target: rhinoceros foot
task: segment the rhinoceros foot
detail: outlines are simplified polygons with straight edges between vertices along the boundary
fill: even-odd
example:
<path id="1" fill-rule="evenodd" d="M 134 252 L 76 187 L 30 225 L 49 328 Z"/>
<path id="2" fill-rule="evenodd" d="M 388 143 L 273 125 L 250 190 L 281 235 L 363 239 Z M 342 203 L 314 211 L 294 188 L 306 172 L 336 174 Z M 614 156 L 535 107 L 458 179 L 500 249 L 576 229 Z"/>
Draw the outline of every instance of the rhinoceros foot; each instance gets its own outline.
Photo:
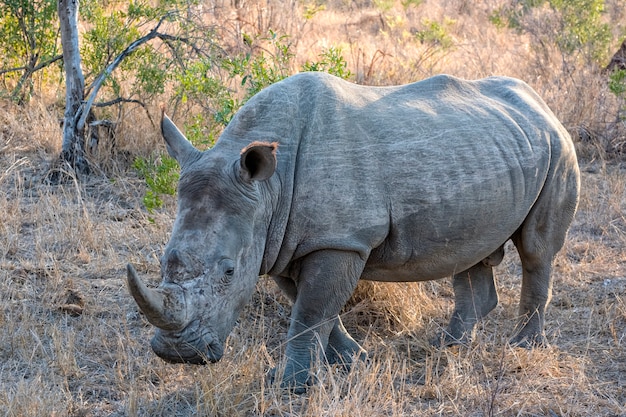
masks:
<path id="1" fill-rule="evenodd" d="M 309 369 L 300 369 L 296 370 L 295 367 L 287 365 L 281 373 L 281 368 L 275 367 L 270 370 L 267 376 L 267 381 L 269 385 L 273 385 L 279 377 L 281 380 L 280 387 L 299 395 L 306 393 L 307 389 L 315 383 L 316 383 L 317 378 L 310 374 Z"/>
<path id="2" fill-rule="evenodd" d="M 367 361 L 368 358 L 367 353 L 364 349 L 360 348 L 355 350 L 351 349 L 347 349 L 342 351 L 335 350 L 335 348 L 330 346 L 326 350 L 326 358 L 329 364 L 334 365 L 339 365 L 344 371 L 349 372 L 352 366 L 355 361 Z"/>
<path id="3" fill-rule="evenodd" d="M 339 316 L 338 316 L 329 336 L 328 344 L 325 350 L 326 361 L 330 364 L 336 364 L 342 366 L 345 371 L 349 371 L 354 360 L 360 360 L 365 361 L 367 358 L 367 353 L 350 335 L 346 330 Z"/>
<path id="4" fill-rule="evenodd" d="M 466 333 L 463 333 L 459 335 L 453 335 L 447 330 L 443 330 L 445 331 L 438 332 L 436 336 L 430 340 L 430 345 L 437 348 L 454 346 L 461 345 L 467 345 L 470 341 L 470 334 Z"/>
<path id="5" fill-rule="evenodd" d="M 533 332 L 527 331 L 527 328 L 524 328 L 514 336 L 509 342 L 509 345 L 523 348 L 530 349 L 538 347 L 542 348 L 550 346 L 545 336 L 542 331 Z"/>
<path id="6" fill-rule="evenodd" d="M 274 368 L 269 371 L 267 381 L 270 385 L 274 384 L 278 377 L 281 379 L 281 388 L 288 390 L 298 395 L 306 393 L 309 387 L 317 383 L 318 379 L 312 372 L 312 368 L 308 367 L 302 367 L 300 361 L 289 361 L 281 372 L 280 368 Z M 329 345 L 326 351 L 326 363 L 329 365 L 338 365 L 345 372 L 349 372 L 353 364 L 358 360 L 367 361 L 367 352 L 354 342 L 358 349 L 353 350 L 353 347 L 347 348 L 340 353 Z"/>
<path id="7" fill-rule="evenodd" d="M 510 341 L 510 345 L 529 349 L 535 347 L 545 347 L 549 346 L 544 331 L 544 325 L 545 305 L 547 301 L 540 300 L 535 302 L 540 307 L 535 309 L 526 305 L 534 305 L 528 302 L 520 304 L 520 317 L 516 326 L 514 334 Z"/>

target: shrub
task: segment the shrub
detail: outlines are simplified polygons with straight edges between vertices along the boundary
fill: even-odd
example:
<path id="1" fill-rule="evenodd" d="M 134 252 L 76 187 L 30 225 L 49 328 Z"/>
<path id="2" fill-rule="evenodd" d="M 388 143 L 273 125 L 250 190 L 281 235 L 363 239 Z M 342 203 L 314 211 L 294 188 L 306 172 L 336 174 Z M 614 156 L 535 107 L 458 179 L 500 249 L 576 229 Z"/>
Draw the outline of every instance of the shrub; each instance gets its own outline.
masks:
<path id="1" fill-rule="evenodd" d="M 2 0 L 0 4 L 0 72 L 3 76 L 4 90 L 16 101 L 21 103 L 29 100 L 33 92 L 33 76 L 37 72 L 60 60 L 60 52 L 58 31 L 57 0 Z"/>
<path id="2" fill-rule="evenodd" d="M 604 0 L 522 0 L 512 2 L 493 12 L 490 18 L 491 22 L 499 27 L 509 27 L 529 34 L 534 38 L 531 45 L 536 48 L 543 48 L 547 45 L 555 45 L 563 56 L 581 56 L 584 60 L 598 63 L 603 61 L 606 57 L 611 39 L 610 26 L 601 20 L 605 5 Z"/>
<path id="3" fill-rule="evenodd" d="M 176 191 L 176 185 L 179 175 L 177 162 L 172 158 L 166 155 L 156 158 L 136 158 L 133 165 L 137 172 L 146 180 L 147 190 L 143 198 L 143 202 L 145 206 L 150 213 L 163 205 L 163 201 L 161 197 L 164 195 L 174 195 Z"/>

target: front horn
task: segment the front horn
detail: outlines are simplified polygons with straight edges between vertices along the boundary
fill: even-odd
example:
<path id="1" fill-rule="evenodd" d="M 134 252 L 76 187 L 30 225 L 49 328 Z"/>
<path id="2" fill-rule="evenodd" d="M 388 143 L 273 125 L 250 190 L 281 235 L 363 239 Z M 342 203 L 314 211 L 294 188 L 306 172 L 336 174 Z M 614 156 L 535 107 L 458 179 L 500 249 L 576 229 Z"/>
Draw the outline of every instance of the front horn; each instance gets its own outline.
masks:
<path id="1" fill-rule="evenodd" d="M 127 283 L 131 294 L 149 322 L 153 325 L 164 330 L 181 330 L 186 324 L 186 307 L 184 301 L 184 293 L 177 291 L 165 291 L 162 289 L 152 289 L 147 287 L 139 278 L 136 271 L 132 265 L 128 263 L 127 268 Z"/>

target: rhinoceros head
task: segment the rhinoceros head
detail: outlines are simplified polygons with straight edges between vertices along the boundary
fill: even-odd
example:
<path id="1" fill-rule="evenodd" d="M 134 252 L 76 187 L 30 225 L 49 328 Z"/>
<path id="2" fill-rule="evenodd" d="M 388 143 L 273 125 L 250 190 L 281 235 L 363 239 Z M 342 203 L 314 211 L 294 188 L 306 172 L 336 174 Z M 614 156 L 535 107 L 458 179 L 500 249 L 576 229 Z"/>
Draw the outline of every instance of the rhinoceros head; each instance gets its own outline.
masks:
<path id="1" fill-rule="evenodd" d="M 158 288 L 152 290 L 143 284 L 132 266 L 128 265 L 128 284 L 130 292 L 150 323 L 157 327 L 151 345 L 156 354 L 167 361 L 202 364 L 219 360 L 223 353 L 223 346 L 243 307 L 252 294 L 257 281 L 264 249 L 269 214 L 261 200 L 260 183 L 272 176 L 276 167 L 276 144 L 254 142 L 242 150 L 240 155 L 213 149 L 202 153 L 193 146 L 164 113 L 161 127 L 168 151 L 181 164 L 181 175 L 178 190 L 178 210 L 171 236 L 161 260 L 162 282 Z"/>

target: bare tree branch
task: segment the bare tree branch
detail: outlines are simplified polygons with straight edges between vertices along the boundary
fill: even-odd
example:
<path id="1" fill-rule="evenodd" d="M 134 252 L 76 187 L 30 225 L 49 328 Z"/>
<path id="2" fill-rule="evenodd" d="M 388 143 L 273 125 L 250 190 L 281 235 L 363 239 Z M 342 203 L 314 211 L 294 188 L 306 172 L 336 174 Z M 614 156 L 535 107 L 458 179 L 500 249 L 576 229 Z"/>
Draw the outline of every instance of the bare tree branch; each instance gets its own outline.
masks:
<path id="1" fill-rule="evenodd" d="M 117 98 L 106 102 L 93 103 L 93 107 L 106 107 L 121 103 L 131 103 L 140 105 L 144 109 L 149 120 L 154 128 L 155 124 L 151 116 L 146 105 L 141 100 L 131 99 L 120 97 Z"/>
<path id="2" fill-rule="evenodd" d="M 121 103 L 131 103 L 138 104 L 144 108 L 146 108 L 146 106 L 142 101 L 134 99 L 129 99 L 121 97 L 108 101 L 104 102 L 95 103 L 91 106 L 96 107 L 106 107 Z"/>
<path id="3" fill-rule="evenodd" d="M 164 15 L 154 28 L 146 35 L 133 42 L 120 53 L 100 74 L 92 84 L 90 93 L 87 101 L 83 104 L 80 113 L 80 118 L 77 124 L 77 128 L 80 130 L 84 129 L 85 123 L 91 108 L 100 88 L 106 79 L 120 64 L 124 58 L 125 58 L 137 49 L 141 45 L 157 37 L 159 33 L 158 30 L 161 25 L 168 16 L 169 15 Z"/>
<path id="4" fill-rule="evenodd" d="M 90 91 L 88 99 L 82 106 L 80 114 L 80 118 L 77 125 L 78 129 L 84 128 L 89 112 L 100 89 L 106 79 L 120 64 L 127 56 L 131 54 L 140 46 L 156 38 L 158 38 L 166 42 L 171 41 L 183 42 L 192 47 L 196 53 L 200 53 L 201 49 L 197 47 L 186 38 L 166 34 L 158 31 L 163 23 L 172 14 L 165 14 L 156 25 L 149 33 L 133 42 L 128 46 L 118 55 L 112 61 L 100 74 L 94 81 L 90 87 Z"/>
<path id="5" fill-rule="evenodd" d="M 23 67 L 18 67 L 7 69 L 0 70 L 0 75 L 6 74 L 7 73 L 14 72 L 23 71 L 28 69 L 27 66 L 21 66 Z"/>
<path id="6" fill-rule="evenodd" d="M 206 52 L 196 45 L 189 38 L 176 36 L 165 33 L 159 32 L 159 29 L 165 20 L 173 14 L 169 13 L 161 17 L 161 18 L 154 28 L 144 36 L 131 43 L 118 55 L 112 61 L 100 74 L 94 81 L 88 89 L 90 92 L 86 101 L 84 102 L 80 111 L 80 118 L 77 124 L 77 129 L 83 129 L 92 106 L 94 106 L 94 102 L 99 90 L 108 76 L 115 70 L 126 57 L 134 52 L 140 46 L 156 38 L 160 39 L 173 50 L 171 42 L 182 42 L 188 46 L 199 56 L 207 56 Z"/>
<path id="7" fill-rule="evenodd" d="M 0 75 L 6 74 L 6 73 L 22 71 L 30 70 L 31 72 L 35 72 L 42 69 L 47 66 L 63 58 L 62 53 L 53 57 L 47 61 L 42 62 L 36 66 L 32 68 L 30 68 L 27 66 L 18 67 L 0 70 Z"/>
<path id="8" fill-rule="evenodd" d="M 45 67 L 54 63 L 55 62 L 63 59 L 63 55 L 61 54 L 60 54 L 53 57 L 47 61 L 42 62 L 33 68 L 33 71 L 37 71 Z"/>

